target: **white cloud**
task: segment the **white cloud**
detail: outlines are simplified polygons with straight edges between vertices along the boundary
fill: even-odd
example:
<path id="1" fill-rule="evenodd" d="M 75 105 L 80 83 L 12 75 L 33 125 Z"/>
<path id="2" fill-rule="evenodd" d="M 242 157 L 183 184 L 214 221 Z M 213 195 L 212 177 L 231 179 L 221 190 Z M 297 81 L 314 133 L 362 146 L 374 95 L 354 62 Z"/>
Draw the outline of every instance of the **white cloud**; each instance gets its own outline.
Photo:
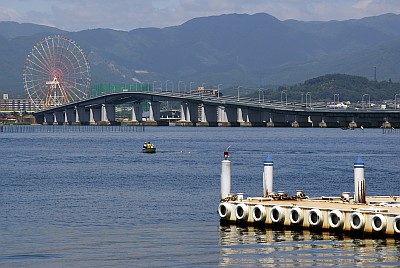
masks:
<path id="1" fill-rule="evenodd" d="M 365 9 L 369 7 L 373 2 L 373 0 L 360 0 L 356 2 L 353 6 L 354 8 L 359 9 Z"/>
<path id="2" fill-rule="evenodd" d="M 0 21 L 8 21 L 23 22 L 24 20 L 22 15 L 15 10 L 11 8 L 4 8 L 0 6 Z"/>

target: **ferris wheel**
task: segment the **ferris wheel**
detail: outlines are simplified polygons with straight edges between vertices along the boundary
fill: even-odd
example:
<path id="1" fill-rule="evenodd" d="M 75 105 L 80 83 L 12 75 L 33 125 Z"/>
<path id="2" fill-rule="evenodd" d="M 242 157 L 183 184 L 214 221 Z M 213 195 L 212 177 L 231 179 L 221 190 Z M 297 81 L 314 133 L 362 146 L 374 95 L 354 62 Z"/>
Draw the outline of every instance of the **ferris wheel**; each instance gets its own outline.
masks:
<path id="1" fill-rule="evenodd" d="M 44 110 L 50 108 L 75 102 L 87 98 L 90 85 L 90 70 L 88 62 L 82 49 L 72 40 L 67 37 L 59 35 L 56 35 L 42 40 L 35 45 L 26 59 L 23 72 L 24 88 L 36 110 Z"/>

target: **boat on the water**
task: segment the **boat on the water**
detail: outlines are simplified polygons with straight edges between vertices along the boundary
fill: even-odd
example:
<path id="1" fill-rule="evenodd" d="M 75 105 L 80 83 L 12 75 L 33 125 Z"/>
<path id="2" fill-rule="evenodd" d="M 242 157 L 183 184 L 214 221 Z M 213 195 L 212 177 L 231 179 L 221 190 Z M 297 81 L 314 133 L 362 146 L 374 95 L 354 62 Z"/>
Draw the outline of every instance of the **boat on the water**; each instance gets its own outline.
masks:
<path id="1" fill-rule="evenodd" d="M 149 142 L 145 142 L 143 146 L 142 152 L 145 153 L 156 153 L 156 146 L 155 148 L 154 144 L 152 144 Z"/>

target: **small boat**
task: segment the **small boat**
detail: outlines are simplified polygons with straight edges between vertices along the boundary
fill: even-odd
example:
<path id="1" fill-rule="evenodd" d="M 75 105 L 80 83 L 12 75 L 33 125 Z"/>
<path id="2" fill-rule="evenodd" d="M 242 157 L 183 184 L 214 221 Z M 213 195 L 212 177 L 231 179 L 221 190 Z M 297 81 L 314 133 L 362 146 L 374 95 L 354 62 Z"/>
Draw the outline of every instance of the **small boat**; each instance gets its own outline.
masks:
<path id="1" fill-rule="evenodd" d="M 155 148 L 154 144 L 152 144 L 149 142 L 145 142 L 143 146 L 142 153 L 156 153 L 156 146 Z"/>

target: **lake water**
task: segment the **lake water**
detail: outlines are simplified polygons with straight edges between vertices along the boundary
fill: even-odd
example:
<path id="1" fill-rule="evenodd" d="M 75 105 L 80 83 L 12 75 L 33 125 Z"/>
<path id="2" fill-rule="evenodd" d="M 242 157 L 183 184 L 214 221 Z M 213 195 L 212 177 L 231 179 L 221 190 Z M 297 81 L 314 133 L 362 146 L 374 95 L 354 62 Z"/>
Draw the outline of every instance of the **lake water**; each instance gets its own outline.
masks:
<path id="1" fill-rule="evenodd" d="M 0 263 L 0 267 L 212 267 L 219 266 L 242 267 L 273 266 L 291 267 L 296 266 L 400 266 L 400 241 L 392 239 L 357 239 L 325 233 L 266 230 L 220 225 L 217 210 L 219 202 L 221 160 L 225 149 L 231 145 L 232 177 L 232 193 L 242 192 L 247 196 L 261 196 L 263 160 L 267 154 L 274 159 L 274 191 L 283 190 L 292 196 L 298 188 L 311 197 L 326 195 L 339 195 L 344 191 L 353 192 L 353 166 L 356 155 L 364 159 L 367 195 L 400 195 L 399 183 L 400 165 L 400 135 L 383 134 L 380 129 L 353 130 L 306 128 L 237 128 L 147 127 L 144 132 L 36 133 L 0 133 Z M 158 147 L 158 153 L 150 155 L 140 153 L 143 141 L 150 141 Z"/>

